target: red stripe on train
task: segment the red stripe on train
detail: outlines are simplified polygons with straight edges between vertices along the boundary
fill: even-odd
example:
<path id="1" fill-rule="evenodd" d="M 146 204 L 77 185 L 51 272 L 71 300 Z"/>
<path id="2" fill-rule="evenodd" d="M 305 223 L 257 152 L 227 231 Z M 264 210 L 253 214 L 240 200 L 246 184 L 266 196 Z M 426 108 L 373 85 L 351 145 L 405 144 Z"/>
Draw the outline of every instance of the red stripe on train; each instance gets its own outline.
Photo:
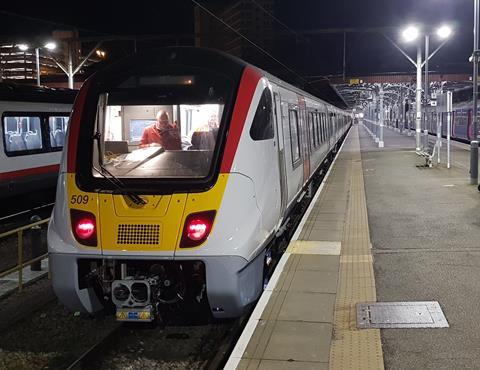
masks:
<path id="1" fill-rule="evenodd" d="M 231 169 L 238 146 L 250 105 L 258 83 L 262 76 L 260 71 L 251 66 L 247 66 L 244 71 L 241 80 L 234 108 L 229 130 L 227 135 L 227 139 L 220 172 L 223 173 L 229 173 Z"/>
<path id="2" fill-rule="evenodd" d="M 50 173 L 54 173 L 59 171 L 59 166 L 57 163 L 56 165 L 52 165 L 39 167 L 7 172 L 3 173 L 0 173 L 0 180 L 6 181 L 23 177 Z"/>
<path id="3" fill-rule="evenodd" d="M 79 136 L 82 116 L 83 114 L 87 93 L 90 83 L 88 79 L 83 85 L 75 100 L 69 124 L 69 128 L 67 161 L 67 172 L 71 173 L 75 172 L 76 166 L 76 162 L 78 143 Z"/>

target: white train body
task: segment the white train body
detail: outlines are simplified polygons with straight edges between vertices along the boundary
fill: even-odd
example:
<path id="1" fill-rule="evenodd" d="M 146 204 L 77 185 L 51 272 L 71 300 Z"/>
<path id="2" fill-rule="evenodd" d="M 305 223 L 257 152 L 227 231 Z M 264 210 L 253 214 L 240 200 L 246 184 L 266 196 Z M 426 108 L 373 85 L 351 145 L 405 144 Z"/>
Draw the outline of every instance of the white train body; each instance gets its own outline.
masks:
<path id="1" fill-rule="evenodd" d="M 165 49 L 155 54 L 133 57 L 92 78 L 82 87 L 72 115 L 67 144 L 60 171 L 56 203 L 48 234 L 53 286 L 59 298 L 71 309 L 94 313 L 113 303 L 119 320 L 151 320 L 163 305 L 187 301 L 188 297 L 198 302 L 206 300 L 215 318 L 237 317 L 261 294 L 266 256 L 296 204 L 326 158 L 350 126 L 350 115 L 244 62 L 213 51 L 191 48 Z M 182 137 L 182 148 L 174 150 L 139 148 L 139 133 L 134 131 L 141 120 L 154 121 L 160 111 L 167 111 Z M 199 124 L 194 119 L 203 120 L 212 112 L 218 112 L 218 123 Z M 144 159 L 131 159 L 139 155 L 149 156 Z M 155 65 L 154 71 L 142 68 Z M 178 101 L 188 95 L 190 100 Z"/>
<path id="2" fill-rule="evenodd" d="M 2 139 L 0 143 L 0 198 L 5 198 L 33 191 L 37 191 L 54 187 L 56 183 L 63 144 L 69 117 L 75 95 L 74 91 L 48 89 L 4 84 L 0 84 L 0 108 Z"/>

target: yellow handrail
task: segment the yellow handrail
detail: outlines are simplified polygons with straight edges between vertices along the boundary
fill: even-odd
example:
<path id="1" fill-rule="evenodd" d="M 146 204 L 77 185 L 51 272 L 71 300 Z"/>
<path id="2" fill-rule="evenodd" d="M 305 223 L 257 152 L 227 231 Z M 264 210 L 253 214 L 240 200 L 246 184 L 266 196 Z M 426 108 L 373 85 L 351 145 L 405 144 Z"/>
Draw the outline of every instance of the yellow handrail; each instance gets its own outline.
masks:
<path id="1" fill-rule="evenodd" d="M 24 262 L 23 259 L 23 236 L 24 230 L 30 229 L 36 226 L 38 226 L 49 222 L 50 218 L 46 218 L 48 219 L 41 220 L 0 234 L 0 239 L 16 234 L 17 234 L 17 266 L 14 267 L 0 273 L 0 278 L 4 277 L 14 272 L 18 271 L 18 291 L 21 292 L 23 288 L 23 268 L 32 264 L 47 257 L 48 253 L 34 258 L 28 261 Z"/>

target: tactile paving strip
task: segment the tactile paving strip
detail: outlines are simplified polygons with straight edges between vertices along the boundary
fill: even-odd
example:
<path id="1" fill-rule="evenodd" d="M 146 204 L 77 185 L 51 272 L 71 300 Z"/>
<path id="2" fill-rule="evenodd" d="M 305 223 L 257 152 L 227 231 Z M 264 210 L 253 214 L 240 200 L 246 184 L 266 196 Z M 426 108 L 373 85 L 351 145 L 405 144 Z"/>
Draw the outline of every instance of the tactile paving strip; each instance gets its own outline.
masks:
<path id="1" fill-rule="evenodd" d="M 367 211 L 358 132 L 358 127 L 354 126 L 339 159 L 341 163 L 347 167 L 346 175 L 349 183 L 349 196 L 343 233 L 338 286 L 335 307 L 333 337 L 331 345 L 329 367 L 331 369 L 384 369 L 380 335 L 379 329 L 358 330 L 356 326 L 356 303 L 376 302 L 376 296 Z"/>

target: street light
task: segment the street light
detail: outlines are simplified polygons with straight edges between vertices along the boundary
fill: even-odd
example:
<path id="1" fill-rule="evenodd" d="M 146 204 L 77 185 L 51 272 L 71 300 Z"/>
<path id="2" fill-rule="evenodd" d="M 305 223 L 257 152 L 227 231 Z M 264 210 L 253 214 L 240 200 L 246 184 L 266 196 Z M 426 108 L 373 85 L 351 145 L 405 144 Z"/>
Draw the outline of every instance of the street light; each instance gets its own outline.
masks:
<path id="1" fill-rule="evenodd" d="M 403 40 L 406 42 L 410 42 L 415 41 L 418 37 L 420 32 L 418 27 L 412 25 L 405 28 L 402 33 Z"/>
<path id="2" fill-rule="evenodd" d="M 57 46 L 56 43 L 52 42 L 48 42 L 44 45 L 44 49 L 45 48 L 51 51 L 55 50 Z"/>
<path id="3" fill-rule="evenodd" d="M 29 48 L 28 44 L 19 44 L 16 46 L 20 49 L 19 50 L 23 51 L 27 51 Z"/>
<path id="4" fill-rule="evenodd" d="M 420 151 L 421 140 L 420 136 L 421 132 L 422 102 L 421 103 L 422 83 L 422 68 L 424 64 L 426 68 L 425 81 L 425 97 L 428 98 L 428 62 L 444 45 L 453 32 L 450 26 L 443 25 L 436 30 L 436 33 L 443 41 L 431 55 L 429 52 L 429 40 L 430 34 L 425 32 L 425 59 L 422 63 L 422 53 L 420 40 L 417 43 L 417 58 L 416 62 L 408 56 L 408 54 L 392 40 L 387 37 L 392 43 L 416 68 L 417 75 L 416 98 L 416 150 Z M 420 38 L 420 28 L 414 25 L 410 25 L 401 32 L 402 38 L 405 42 L 412 42 Z"/>
<path id="5" fill-rule="evenodd" d="M 450 37 L 452 33 L 453 32 L 451 27 L 447 25 L 443 25 L 437 29 L 437 36 L 441 39 L 446 39 Z"/>
<path id="6" fill-rule="evenodd" d="M 37 80 L 37 86 L 41 85 L 40 77 L 41 73 L 40 68 L 40 56 L 39 52 L 41 48 L 44 48 L 50 51 L 52 51 L 56 49 L 57 45 L 55 42 L 50 41 L 46 43 L 41 47 L 39 46 L 35 47 L 36 68 Z M 17 44 L 18 49 L 22 51 L 26 51 L 30 48 L 28 44 L 21 43 L 23 44 Z"/>

